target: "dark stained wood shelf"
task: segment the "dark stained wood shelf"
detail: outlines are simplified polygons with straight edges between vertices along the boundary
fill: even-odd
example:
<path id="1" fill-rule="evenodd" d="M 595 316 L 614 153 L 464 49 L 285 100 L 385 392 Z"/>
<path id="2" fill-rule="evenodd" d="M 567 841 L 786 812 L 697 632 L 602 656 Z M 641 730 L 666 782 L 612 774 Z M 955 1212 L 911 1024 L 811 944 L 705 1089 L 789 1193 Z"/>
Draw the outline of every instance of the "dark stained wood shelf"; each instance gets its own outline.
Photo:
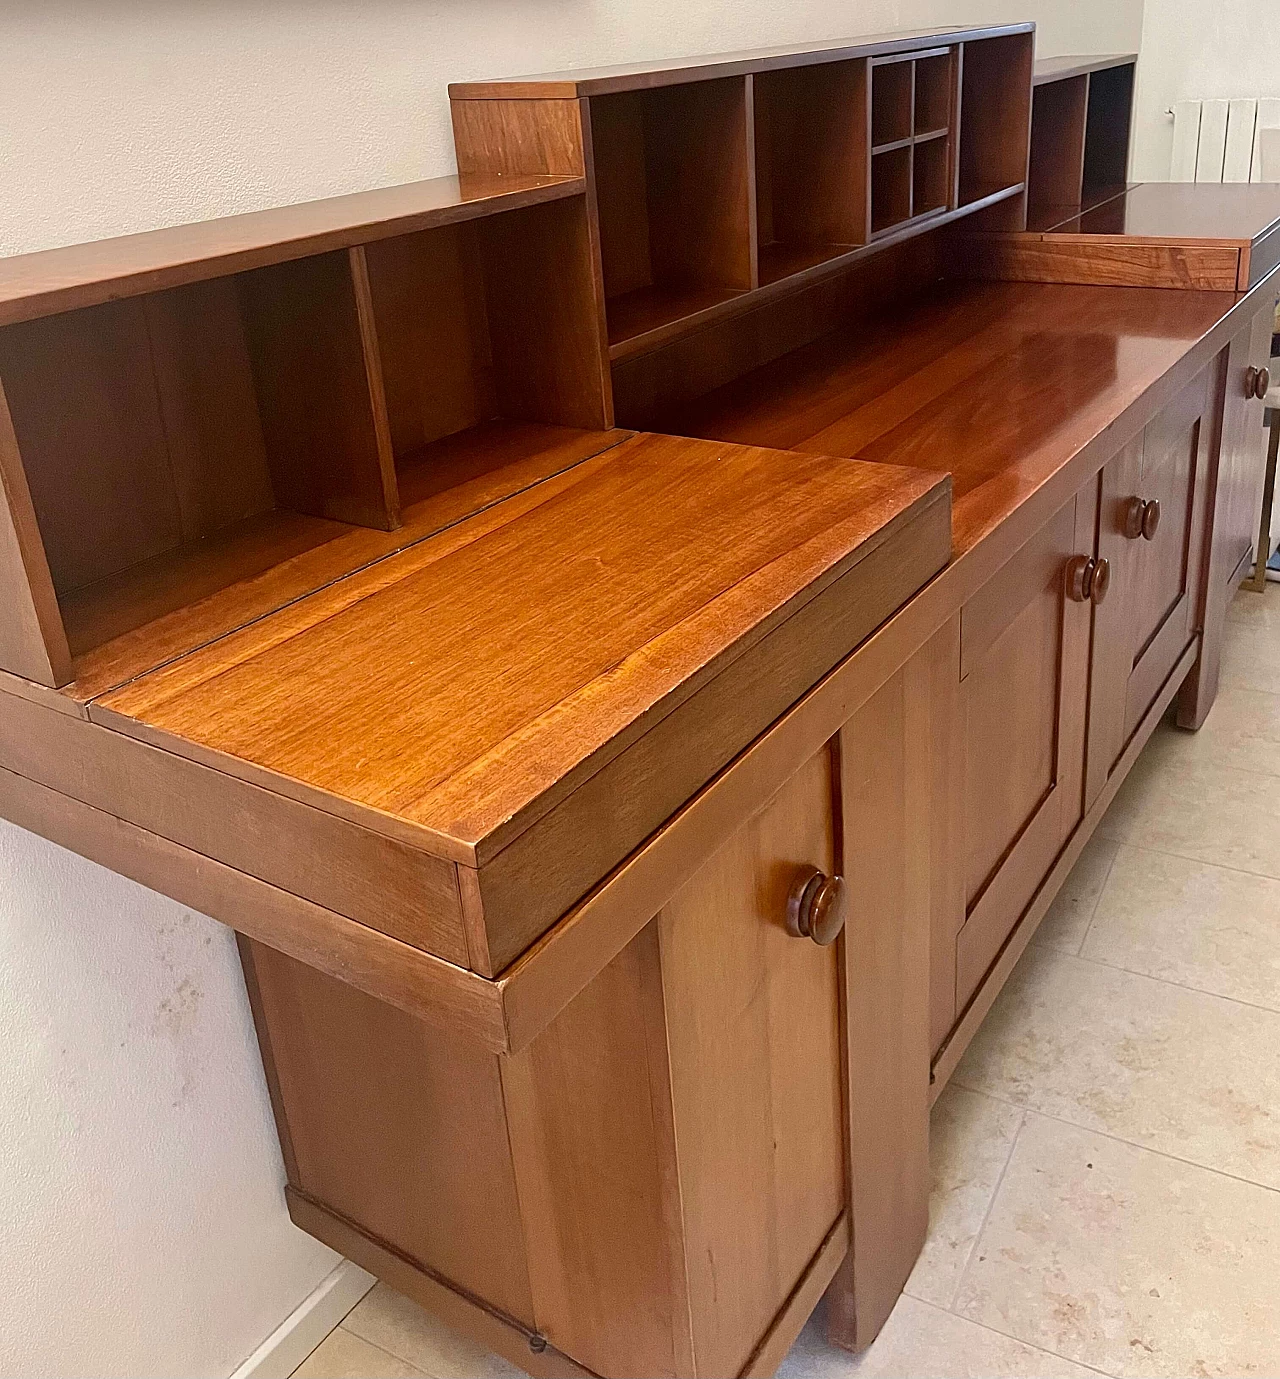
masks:
<path id="1" fill-rule="evenodd" d="M 759 255 L 759 273 L 762 286 L 789 278 L 852 253 L 858 246 L 843 244 L 799 244 L 774 242 L 760 247 Z"/>
<path id="2" fill-rule="evenodd" d="M 746 295 L 746 291 L 713 286 L 646 286 L 610 299 L 608 305 L 609 339 L 612 357 L 622 357 L 639 338 L 703 315 L 710 309 L 728 303 Z"/>

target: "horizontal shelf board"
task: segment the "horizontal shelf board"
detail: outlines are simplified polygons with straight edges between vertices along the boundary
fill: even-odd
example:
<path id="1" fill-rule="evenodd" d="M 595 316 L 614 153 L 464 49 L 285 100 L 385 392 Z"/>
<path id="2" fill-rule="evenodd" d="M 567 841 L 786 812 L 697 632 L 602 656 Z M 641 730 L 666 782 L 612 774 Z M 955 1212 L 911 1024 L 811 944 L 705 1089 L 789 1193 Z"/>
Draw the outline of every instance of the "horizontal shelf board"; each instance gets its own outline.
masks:
<path id="1" fill-rule="evenodd" d="M 579 177 L 506 176 L 486 173 L 444 177 L 0 259 L 0 326 L 173 287 L 583 193 L 586 181 Z"/>
<path id="2" fill-rule="evenodd" d="M 762 285 L 783 279 L 834 259 L 841 258 L 860 246 L 830 243 L 814 245 L 803 245 L 774 243 L 760 248 L 759 256 L 760 277 Z"/>
<path id="3" fill-rule="evenodd" d="M 778 297 L 784 296 L 846 269 L 903 238 L 947 224 L 1016 196 L 1024 190 L 1024 183 L 1019 182 L 1006 187 L 991 190 L 963 205 L 889 227 L 871 242 L 748 292 L 744 292 L 676 321 L 611 346 L 609 352 L 611 364 L 654 350 L 684 335 Z"/>
<path id="4" fill-rule="evenodd" d="M 919 133 L 914 136 L 913 142 L 918 145 L 934 141 L 948 136 L 950 130 L 946 126 Z"/>
<path id="5" fill-rule="evenodd" d="M 606 307 L 610 346 L 623 345 L 633 338 L 649 334 L 713 307 L 745 295 L 746 291 L 716 286 L 682 285 L 678 286 L 641 288 L 609 300 Z"/>
<path id="6" fill-rule="evenodd" d="M 903 138 L 886 142 L 872 147 L 872 156 L 877 157 L 881 155 L 891 153 L 911 146 L 916 141 L 912 135 Z"/>
<path id="7" fill-rule="evenodd" d="M 1033 22 L 964 28 L 960 26 L 894 32 L 797 46 L 793 45 L 575 71 L 554 72 L 499 80 L 454 83 L 448 88 L 451 99 L 567 99 L 664 86 L 865 57 L 870 58 L 898 53 L 913 56 L 938 48 L 940 42 L 948 45 L 1011 34 L 1032 33 Z"/>
<path id="8" fill-rule="evenodd" d="M 1095 56 L 1075 55 L 1043 58 L 1036 61 L 1033 73 L 1033 85 L 1042 85 L 1097 71 L 1123 66 L 1136 64 L 1138 55 L 1134 53 Z"/>

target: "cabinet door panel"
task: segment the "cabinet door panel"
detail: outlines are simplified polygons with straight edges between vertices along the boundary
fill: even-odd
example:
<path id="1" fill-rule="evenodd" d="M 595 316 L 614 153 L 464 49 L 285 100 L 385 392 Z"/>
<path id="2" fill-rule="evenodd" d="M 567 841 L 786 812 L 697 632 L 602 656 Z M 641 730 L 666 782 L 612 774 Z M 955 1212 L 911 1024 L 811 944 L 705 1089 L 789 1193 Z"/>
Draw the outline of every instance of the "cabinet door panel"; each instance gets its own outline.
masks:
<path id="1" fill-rule="evenodd" d="M 1086 804 L 1096 800 L 1121 753 L 1195 634 L 1207 507 L 1210 431 L 1210 373 L 1206 369 L 1103 470 L 1097 554 L 1111 563 L 1111 592 L 1094 614 L 1094 649 L 1090 704 L 1090 733 Z M 1125 524 L 1131 508 L 1140 504 L 1159 503 L 1160 520 L 1150 539 Z"/>
<path id="2" fill-rule="evenodd" d="M 961 699 L 964 722 L 966 920 L 957 943 L 957 1011 L 962 1010 L 1032 897 L 1080 815 L 1088 664 L 1089 605 L 1070 602 L 1065 595 L 1065 570 L 1073 555 L 1092 551 L 1096 488 L 1093 484 L 1064 507 L 962 610 Z"/>
<path id="3" fill-rule="evenodd" d="M 1208 504 L 1208 551 L 1199 619 L 1203 634 L 1200 656 L 1183 689 L 1179 704 L 1179 724 L 1190 729 L 1200 727 L 1214 702 L 1218 685 L 1220 648 L 1227 605 L 1247 570 L 1247 561 L 1257 537 L 1265 469 L 1266 435 L 1262 425 L 1263 403 L 1250 391 L 1248 369 L 1267 367 L 1276 305 L 1271 299 L 1233 339 L 1225 353 L 1217 390 L 1222 411 L 1217 459 Z"/>
<path id="4" fill-rule="evenodd" d="M 837 945 L 823 948 L 786 932 L 787 895 L 799 869 L 812 865 L 831 875 L 836 866 L 835 792 L 838 788 L 832 750 L 825 749 L 807 762 L 765 809 L 727 841 L 662 909 L 659 928 L 693 1350 L 698 1374 L 738 1374 L 844 1208 L 845 1188 Z"/>

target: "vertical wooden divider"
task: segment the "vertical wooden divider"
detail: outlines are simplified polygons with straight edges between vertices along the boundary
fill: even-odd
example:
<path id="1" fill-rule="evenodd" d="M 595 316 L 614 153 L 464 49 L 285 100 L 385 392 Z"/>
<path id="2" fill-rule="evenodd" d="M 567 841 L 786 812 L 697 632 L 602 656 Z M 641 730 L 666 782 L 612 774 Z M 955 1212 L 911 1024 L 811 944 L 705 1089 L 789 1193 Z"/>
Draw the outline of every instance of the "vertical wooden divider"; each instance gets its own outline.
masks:
<path id="1" fill-rule="evenodd" d="M 390 426 L 376 316 L 369 275 L 365 245 L 356 245 L 347 250 L 359 326 L 359 332 L 377 448 L 379 468 L 386 508 L 393 529 L 400 524 L 400 496 Z"/>
<path id="2" fill-rule="evenodd" d="M 7 591 L 6 605 L 0 612 L 0 668 L 50 687 L 61 687 L 74 679 L 68 643 L 38 525 L 3 384 L 0 379 L 0 583 Z"/>
<path id="3" fill-rule="evenodd" d="M 744 77 L 745 89 L 744 93 L 745 111 L 744 129 L 745 145 L 744 151 L 747 189 L 746 201 L 748 220 L 748 234 L 750 258 L 750 288 L 754 290 L 760 286 L 760 251 L 757 194 L 757 175 L 755 116 L 755 83 L 753 74 L 748 73 Z"/>

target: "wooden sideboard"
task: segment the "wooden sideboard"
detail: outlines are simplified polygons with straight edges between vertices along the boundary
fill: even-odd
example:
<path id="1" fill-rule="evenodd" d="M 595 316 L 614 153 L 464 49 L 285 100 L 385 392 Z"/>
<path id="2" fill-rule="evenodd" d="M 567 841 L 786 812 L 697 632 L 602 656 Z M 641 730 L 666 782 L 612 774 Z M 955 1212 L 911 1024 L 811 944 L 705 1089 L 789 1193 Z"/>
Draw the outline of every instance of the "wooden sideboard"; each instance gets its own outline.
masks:
<path id="1" fill-rule="evenodd" d="M 1132 97 L 1132 58 L 1034 63 L 1031 25 L 923 33 L 452 88 L 460 176 L 0 261 L 0 571 L 0 814 L 226 922 L 238 936 L 298 1224 L 533 1374 L 769 1375 L 825 1292 L 832 1340 L 861 1349 L 892 1310 L 928 1227 L 928 1110 L 1147 738 L 1167 710 L 1197 728 L 1212 707 L 1225 606 L 1249 562 L 1262 482 L 1261 384 L 1280 274 L 1267 265 L 1280 207 L 1273 189 L 1180 188 L 1179 264 L 1235 253 L 1220 281 L 1168 270 L 1135 287 L 1108 265 L 1141 261 L 1144 187 L 1096 198 L 1112 230 L 1072 229 L 1074 277 L 1033 251 L 1051 183 L 1086 202 L 1124 159 L 1108 141 Z"/>

